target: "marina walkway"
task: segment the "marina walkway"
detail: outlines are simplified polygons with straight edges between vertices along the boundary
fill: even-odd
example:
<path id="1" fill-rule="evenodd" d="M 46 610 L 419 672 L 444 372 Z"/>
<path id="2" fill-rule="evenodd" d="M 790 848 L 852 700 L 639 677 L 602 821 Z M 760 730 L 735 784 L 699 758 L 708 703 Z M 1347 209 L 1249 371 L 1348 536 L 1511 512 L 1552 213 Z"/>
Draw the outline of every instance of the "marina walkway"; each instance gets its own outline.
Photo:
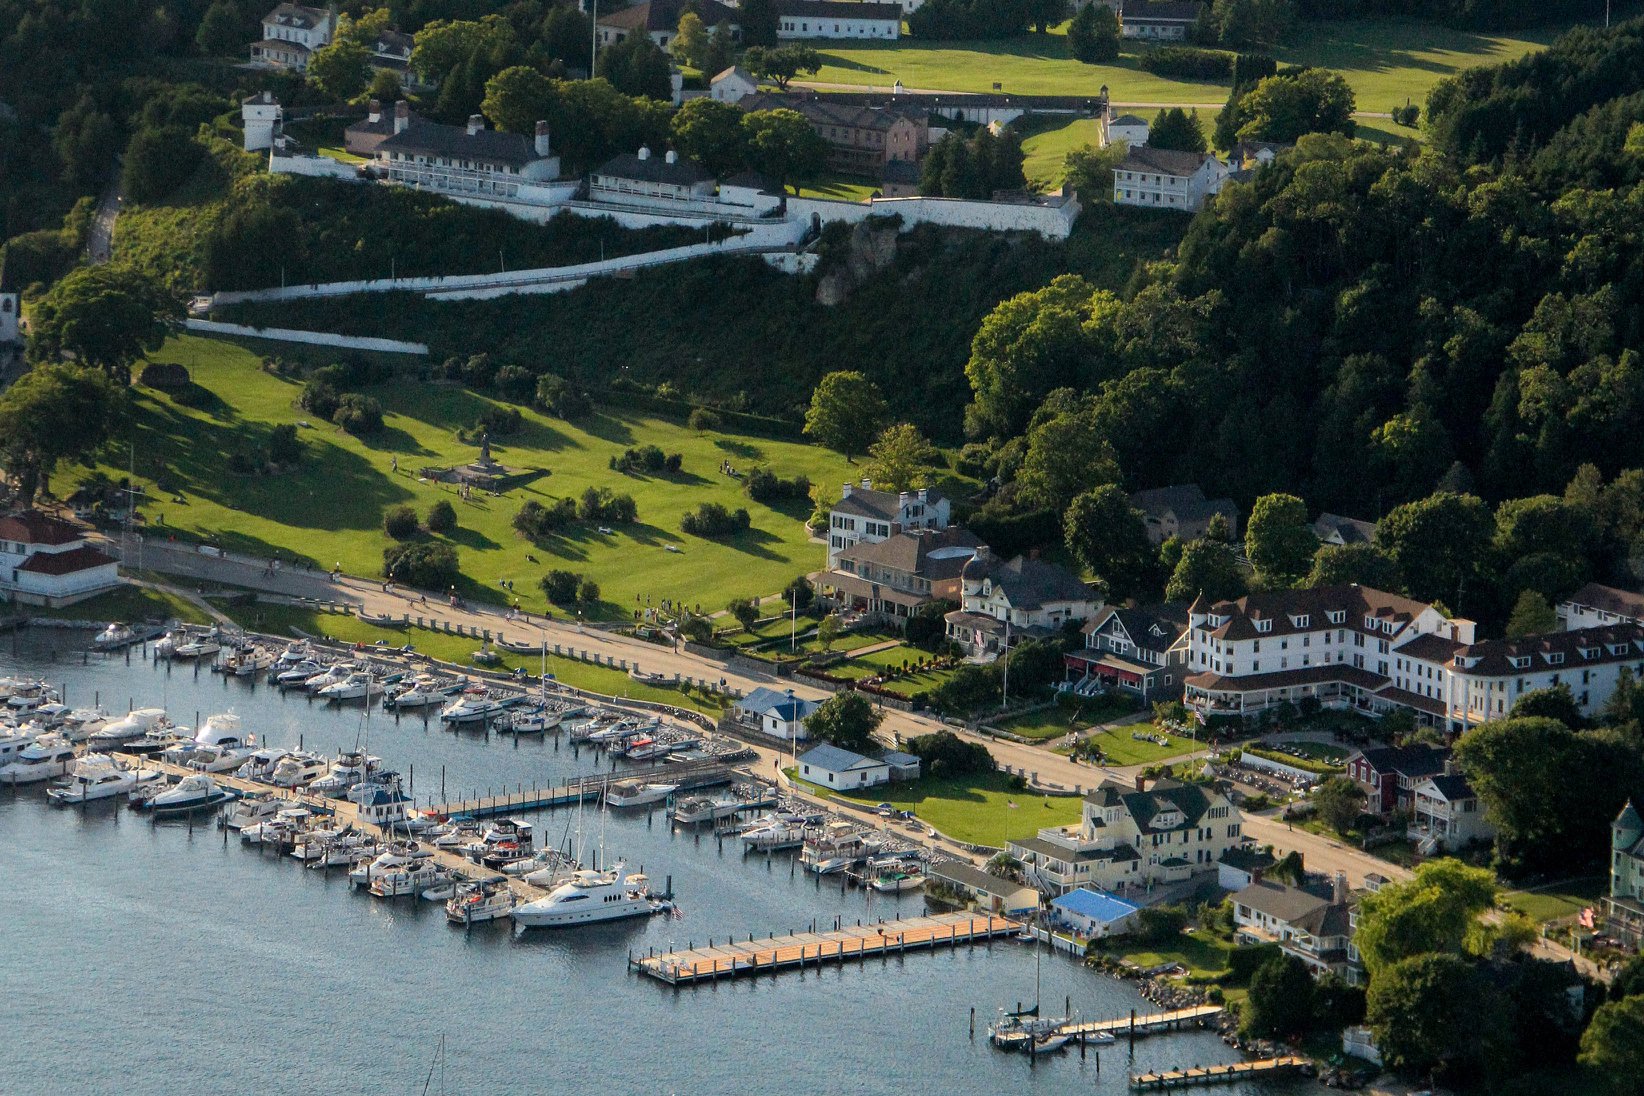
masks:
<path id="1" fill-rule="evenodd" d="M 1202 1025 L 1219 1017 L 1223 1010 L 1218 1005 L 1203 1005 L 1157 1013 L 1137 1015 L 1133 1010 L 1129 1016 L 1115 1019 L 1065 1024 L 1058 1031 L 1074 1037 L 1107 1034 L 1119 1037 L 1136 1037 L 1176 1030 L 1188 1025 Z"/>
<path id="2" fill-rule="evenodd" d="M 675 986 L 810 967 L 889 956 L 910 950 L 949 947 L 1015 934 L 1020 924 L 1001 917 L 968 913 L 949 913 L 837 929 L 749 940 L 629 959 L 631 968 Z"/>
<path id="3" fill-rule="evenodd" d="M 682 792 L 727 784 L 733 780 L 733 770 L 715 758 L 702 761 L 679 763 L 655 768 L 581 776 L 560 785 L 550 787 L 525 789 L 521 785 L 515 792 L 447 802 L 429 807 L 429 811 L 441 815 L 479 818 L 572 805 L 590 800 L 597 803 L 609 785 L 641 781 L 676 784 Z M 651 806 L 662 808 L 663 802 L 659 801 Z"/>
<path id="4" fill-rule="evenodd" d="M 1137 1091 L 1162 1091 L 1180 1088 L 1232 1083 L 1254 1078 L 1273 1077 L 1299 1072 L 1310 1066 L 1309 1059 L 1291 1056 L 1239 1063 L 1150 1072 L 1131 1076 L 1130 1087 Z"/>

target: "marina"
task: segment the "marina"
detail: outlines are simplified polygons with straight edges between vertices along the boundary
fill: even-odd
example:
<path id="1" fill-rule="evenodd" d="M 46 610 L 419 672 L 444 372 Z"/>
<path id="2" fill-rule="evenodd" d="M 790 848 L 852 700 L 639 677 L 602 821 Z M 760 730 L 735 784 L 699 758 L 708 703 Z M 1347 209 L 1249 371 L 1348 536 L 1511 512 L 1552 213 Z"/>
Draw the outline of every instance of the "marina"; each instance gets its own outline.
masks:
<path id="1" fill-rule="evenodd" d="M 1301 1057 L 1288 1056 L 1215 1066 L 1199 1066 L 1133 1075 L 1130 1079 L 1130 1087 L 1136 1091 L 1165 1091 L 1183 1088 L 1228 1084 L 1260 1078 L 1306 1073 L 1312 1068 L 1310 1061 Z"/>

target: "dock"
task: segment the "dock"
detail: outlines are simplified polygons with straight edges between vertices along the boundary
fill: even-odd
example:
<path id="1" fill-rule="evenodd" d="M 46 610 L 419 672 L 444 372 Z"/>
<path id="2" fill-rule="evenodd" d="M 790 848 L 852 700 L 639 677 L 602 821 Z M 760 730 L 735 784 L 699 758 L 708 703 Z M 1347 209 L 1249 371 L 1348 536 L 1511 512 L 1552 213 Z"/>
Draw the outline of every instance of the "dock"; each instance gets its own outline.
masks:
<path id="1" fill-rule="evenodd" d="M 1304 1071 L 1312 1065 L 1308 1059 L 1294 1056 L 1287 1056 L 1218 1066 L 1195 1066 L 1191 1068 L 1149 1072 L 1130 1076 L 1130 1087 L 1136 1091 L 1163 1091 L 1180 1088 L 1232 1083 L 1249 1079 L 1284 1076 Z"/>
<path id="2" fill-rule="evenodd" d="M 1220 1016 L 1223 1007 L 1214 1005 L 1202 1005 L 1156 1013 L 1138 1015 L 1134 1011 L 1127 1017 L 1097 1021 L 1069 1023 L 1061 1026 L 1059 1031 L 1075 1038 L 1106 1034 L 1116 1037 L 1135 1038 L 1176 1030 L 1191 1024 L 1200 1026 Z"/>
<path id="3" fill-rule="evenodd" d="M 1002 917 L 969 913 L 948 913 L 821 931 L 743 940 L 727 939 L 724 943 L 662 954 L 630 957 L 630 968 L 674 986 L 803 969 L 890 956 L 913 950 L 951 947 L 1013 935 L 1020 931 L 1020 924 Z"/>
<path id="4" fill-rule="evenodd" d="M 569 806 L 588 801 L 598 802 L 608 785 L 635 780 L 645 780 L 678 784 L 680 793 L 732 783 L 734 770 L 715 759 L 650 769 L 611 772 L 581 776 L 551 787 L 517 787 L 515 792 L 490 795 L 432 805 L 427 810 L 440 815 L 482 818 Z"/>

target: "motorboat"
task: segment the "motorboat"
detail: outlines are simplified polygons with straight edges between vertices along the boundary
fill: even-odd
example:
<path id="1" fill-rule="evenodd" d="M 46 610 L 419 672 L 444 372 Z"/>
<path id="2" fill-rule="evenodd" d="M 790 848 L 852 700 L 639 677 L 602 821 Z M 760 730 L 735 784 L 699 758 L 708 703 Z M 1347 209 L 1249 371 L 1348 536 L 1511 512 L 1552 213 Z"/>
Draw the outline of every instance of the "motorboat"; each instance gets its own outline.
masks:
<path id="1" fill-rule="evenodd" d="M 801 863 L 805 868 L 818 874 L 828 874 L 842 871 L 867 855 L 878 845 L 876 836 L 859 829 L 856 824 L 845 821 L 835 821 L 806 836 L 801 854 Z"/>
<path id="2" fill-rule="evenodd" d="M 1035 1037 L 1028 1049 L 1030 1053 L 1036 1055 L 1050 1053 L 1061 1050 L 1069 1041 L 1071 1037 L 1066 1032 L 1054 1031 L 1041 1034 Z"/>
<path id="3" fill-rule="evenodd" d="M 518 735 L 532 735 L 545 734 L 549 729 L 558 725 L 559 715 L 540 708 L 514 710 L 499 719 L 495 729 L 500 733 L 512 733 Z"/>
<path id="4" fill-rule="evenodd" d="M 362 751 L 342 751 L 330 765 L 326 773 L 308 783 L 309 790 L 323 794 L 341 794 L 365 780 L 381 767 L 381 759 L 367 755 Z"/>
<path id="5" fill-rule="evenodd" d="M 196 773 L 185 777 L 175 786 L 154 796 L 148 803 L 155 816 L 180 815 L 215 807 L 234 798 L 234 793 L 219 786 L 211 776 L 203 773 Z"/>
<path id="6" fill-rule="evenodd" d="M 59 700 L 57 692 L 44 682 L 20 682 L 6 698 L 6 706 L 15 711 L 31 712 L 43 705 Z"/>
<path id="7" fill-rule="evenodd" d="M 429 860 L 419 860 L 398 868 L 389 869 L 371 878 L 368 889 L 374 897 L 393 898 L 416 895 L 427 889 L 432 889 L 451 882 L 456 877 L 454 872 Z"/>
<path id="8" fill-rule="evenodd" d="M 325 672 L 327 668 L 320 663 L 310 658 L 303 658 L 289 663 L 276 663 L 270 670 L 271 682 L 281 688 L 301 687 L 310 679 Z"/>
<path id="9" fill-rule="evenodd" d="M 30 718 L 44 727 L 51 729 L 56 729 L 60 727 L 72 711 L 67 705 L 54 701 L 38 704 L 30 713 Z"/>
<path id="10" fill-rule="evenodd" d="M 745 784 L 714 796 L 705 795 L 693 796 L 676 805 L 674 812 L 675 821 L 685 824 L 692 824 L 723 819 L 744 812 L 772 806 L 776 803 L 776 796 L 755 784 Z"/>
<path id="11" fill-rule="evenodd" d="M 877 872 L 869 882 L 869 886 L 874 890 L 881 893 L 901 893 L 914 890 L 923 886 L 926 880 L 923 872 L 918 870 L 916 866 L 911 865 L 904 867 L 886 867 Z"/>
<path id="12" fill-rule="evenodd" d="M 251 753 L 247 749 L 222 746 L 210 746 L 195 749 L 189 753 L 184 764 L 197 771 L 209 773 L 228 773 L 236 771 Z"/>
<path id="13" fill-rule="evenodd" d="M 162 779 L 162 774 L 154 770 L 125 768 L 108 755 L 92 753 L 80 757 L 67 780 L 47 789 L 48 800 L 58 805 L 75 805 L 129 793 L 140 785 L 156 782 Z"/>
<path id="14" fill-rule="evenodd" d="M 88 742 L 95 750 L 111 747 L 122 747 L 158 728 L 169 727 L 164 708 L 144 708 L 134 710 L 122 717 L 113 720 L 89 736 Z"/>
<path id="15" fill-rule="evenodd" d="M 507 916 L 513 910 L 516 900 L 506 878 L 499 875 L 459 885 L 454 894 L 445 904 L 448 922 L 467 925 L 499 919 Z"/>
<path id="16" fill-rule="evenodd" d="M 499 819 L 490 824 L 484 831 L 480 839 L 465 846 L 461 850 L 468 858 L 478 862 L 489 863 L 493 860 L 508 862 L 528 857 L 534 850 L 534 833 L 530 824 L 516 819 Z"/>
<path id="17" fill-rule="evenodd" d="M 507 876 L 525 877 L 536 871 L 565 863 L 565 859 L 557 850 L 543 849 L 530 856 L 518 859 L 499 870 Z"/>
<path id="18" fill-rule="evenodd" d="M 619 861 L 611 869 L 604 871 L 580 870 L 544 897 L 516 906 L 511 915 L 515 924 L 523 928 L 560 927 L 650 915 L 671 908 L 667 903 L 652 896 L 647 886 L 648 880 L 643 874 L 627 874 L 625 863 Z"/>
<path id="19" fill-rule="evenodd" d="M 7 765 L 45 733 L 45 729 L 34 723 L 25 724 L 0 730 L 0 765 Z"/>
<path id="20" fill-rule="evenodd" d="M 510 705 L 510 698 L 496 696 L 483 689 L 477 690 L 469 689 L 459 695 L 439 713 L 441 720 L 448 723 L 461 724 L 480 722 L 491 719 L 503 713 Z"/>
<path id="21" fill-rule="evenodd" d="M 464 881 L 464 877 L 454 873 L 448 873 L 444 881 L 436 882 L 419 892 L 419 898 L 427 901 L 445 903 L 455 896 L 457 889 Z"/>
<path id="22" fill-rule="evenodd" d="M 312 661 L 312 653 L 306 644 L 297 642 L 289 644 L 275 659 L 270 671 L 277 672 L 282 672 L 300 663 Z"/>
<path id="23" fill-rule="evenodd" d="M 307 862 L 323 859 L 329 845 L 356 833 L 350 825 L 313 826 L 297 836 L 293 842 L 289 852 L 292 858 Z"/>
<path id="24" fill-rule="evenodd" d="M 608 724 L 590 731 L 586 736 L 587 741 L 597 744 L 604 744 L 616 741 L 620 741 L 641 731 L 641 727 L 631 720 L 619 720 L 614 723 Z"/>
<path id="25" fill-rule="evenodd" d="M 416 842 L 395 842 L 381 850 L 375 859 L 351 872 L 349 878 L 350 883 L 356 885 L 367 885 L 379 875 L 404 869 L 416 863 L 432 862 L 433 850 Z"/>
<path id="26" fill-rule="evenodd" d="M 452 821 L 431 830 L 425 835 L 437 849 L 454 850 L 463 848 L 482 835 L 482 830 L 478 823 L 470 821 Z"/>
<path id="27" fill-rule="evenodd" d="M 632 781 L 624 781 L 609 786 L 604 792 L 604 802 L 611 807 L 630 808 L 663 801 L 679 789 L 679 785 L 675 784 Z"/>
<path id="28" fill-rule="evenodd" d="M 235 772 L 236 776 L 243 779 L 265 782 L 270 780 L 279 762 L 289 754 L 285 749 L 276 747 L 265 747 L 256 750 L 249 755 Z"/>
<path id="29" fill-rule="evenodd" d="M 317 695 L 323 699 L 338 702 L 370 698 L 381 694 L 385 688 L 381 681 L 373 674 L 365 671 L 354 671 L 342 680 L 325 685 L 317 691 Z"/>
<path id="30" fill-rule="evenodd" d="M 293 804 L 288 800 L 266 793 L 243 795 L 228 813 L 223 823 L 227 828 L 237 831 L 274 819 L 282 810 L 291 808 Z"/>
<path id="31" fill-rule="evenodd" d="M 289 788 L 303 786 L 326 773 L 330 764 L 323 758 L 315 754 L 304 752 L 289 752 L 276 763 L 268 781 L 275 786 Z"/>
<path id="32" fill-rule="evenodd" d="M 41 736 L 18 753 L 14 759 L 0 768 L 0 783 L 9 784 L 34 783 L 66 775 L 72 770 L 77 759 L 77 747 L 59 734 L 49 733 Z"/>
<path id="33" fill-rule="evenodd" d="M 342 662 L 325 668 L 303 680 L 302 687 L 310 693 L 316 693 L 329 686 L 346 680 L 356 670 L 352 663 Z"/>
<path id="34" fill-rule="evenodd" d="M 771 852 L 802 846 L 808 833 L 806 818 L 795 815 L 779 815 L 762 818 L 749 825 L 740 835 L 745 851 Z"/>
<path id="35" fill-rule="evenodd" d="M 253 676 L 271 667 L 275 659 L 261 646 L 253 645 L 235 651 L 222 660 L 222 668 L 225 673 L 235 676 L 244 677 Z"/>
<path id="36" fill-rule="evenodd" d="M 164 750 L 160 755 L 163 759 L 172 763 L 211 772 L 228 772 L 239 768 L 254 752 L 253 737 L 243 733 L 240 717 L 231 712 L 212 714 L 202 723 L 191 740 Z"/>
<path id="37" fill-rule="evenodd" d="M 130 627 L 119 623 L 111 623 L 92 640 L 93 649 L 110 650 L 125 646 L 134 641 L 135 633 Z"/>
<path id="38" fill-rule="evenodd" d="M 222 645 L 219 634 L 213 631 L 190 634 L 174 645 L 171 657 L 183 659 L 208 657 L 217 654 Z"/>
<path id="39" fill-rule="evenodd" d="M 177 646 L 181 643 L 186 641 L 186 634 L 176 631 L 168 631 L 155 642 L 153 654 L 157 658 L 169 659 L 174 657 Z"/>
<path id="40" fill-rule="evenodd" d="M 340 833 L 325 835 L 315 842 L 305 842 L 300 846 L 303 852 L 302 858 L 311 868 L 321 868 L 346 866 L 351 869 L 358 864 L 370 861 L 381 852 L 379 842 L 369 835 L 348 827 Z"/>
<path id="41" fill-rule="evenodd" d="M 1034 1011 L 1005 1013 L 988 1028 L 989 1039 L 995 1046 L 1005 1050 L 1025 1050 L 1037 1040 L 1046 1036 L 1057 1034 L 1070 1021 L 1065 1017 L 1040 1017 Z"/>
<path id="42" fill-rule="evenodd" d="M 300 807 L 281 807 L 273 818 L 242 826 L 240 832 L 242 843 L 280 845 L 294 842 L 311 824 L 314 816 L 308 809 Z"/>
<path id="43" fill-rule="evenodd" d="M 87 741 L 94 733 L 108 724 L 111 716 L 98 708 L 72 710 L 65 715 L 59 726 L 61 733 L 71 741 L 78 743 Z"/>

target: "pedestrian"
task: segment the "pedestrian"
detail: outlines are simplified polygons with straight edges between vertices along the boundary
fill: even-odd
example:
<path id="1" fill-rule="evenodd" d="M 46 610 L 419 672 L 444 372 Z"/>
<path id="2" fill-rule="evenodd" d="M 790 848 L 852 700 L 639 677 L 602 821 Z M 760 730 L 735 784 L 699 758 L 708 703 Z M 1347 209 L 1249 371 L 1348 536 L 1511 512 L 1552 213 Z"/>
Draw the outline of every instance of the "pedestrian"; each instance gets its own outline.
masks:
<path id="1" fill-rule="evenodd" d="M 391 471 L 397 474 L 398 468 L 397 456 L 391 456 Z"/>

